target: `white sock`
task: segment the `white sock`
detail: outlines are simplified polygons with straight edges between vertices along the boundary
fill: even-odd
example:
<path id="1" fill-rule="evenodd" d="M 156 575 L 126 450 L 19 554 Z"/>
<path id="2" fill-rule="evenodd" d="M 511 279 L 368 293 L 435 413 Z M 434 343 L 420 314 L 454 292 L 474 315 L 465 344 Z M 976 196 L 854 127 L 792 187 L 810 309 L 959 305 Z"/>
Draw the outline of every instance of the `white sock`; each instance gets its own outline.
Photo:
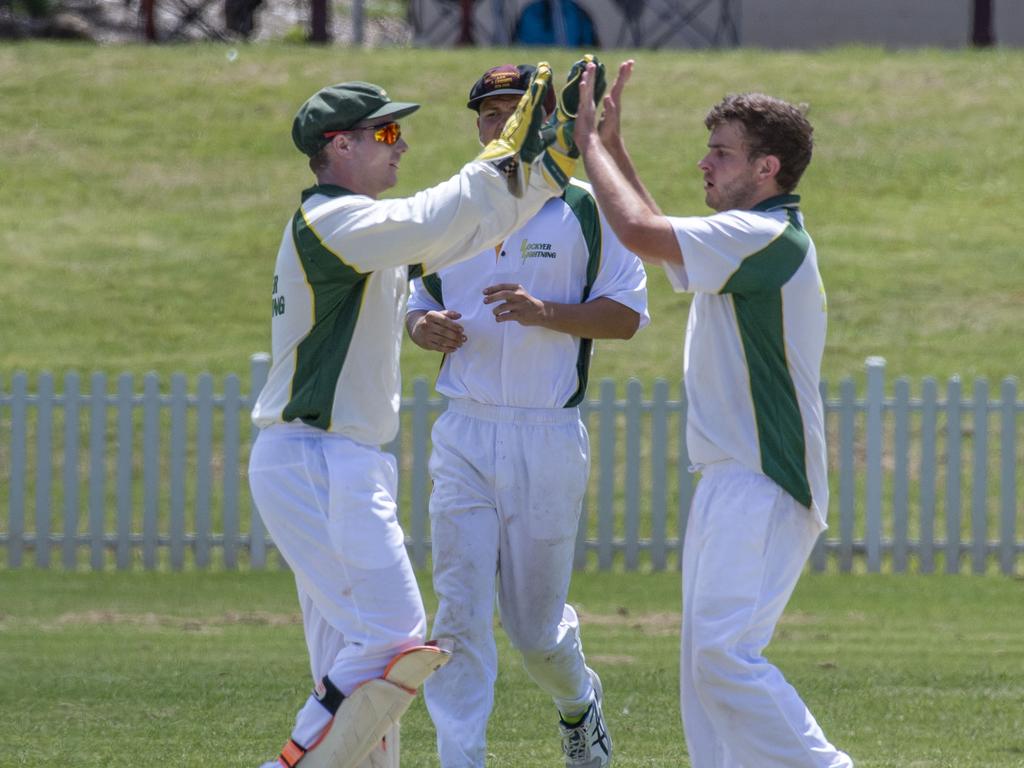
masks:
<path id="1" fill-rule="evenodd" d="M 328 711 L 312 694 L 296 716 L 295 726 L 290 737 L 298 744 L 307 750 L 318 739 L 333 717 Z"/>

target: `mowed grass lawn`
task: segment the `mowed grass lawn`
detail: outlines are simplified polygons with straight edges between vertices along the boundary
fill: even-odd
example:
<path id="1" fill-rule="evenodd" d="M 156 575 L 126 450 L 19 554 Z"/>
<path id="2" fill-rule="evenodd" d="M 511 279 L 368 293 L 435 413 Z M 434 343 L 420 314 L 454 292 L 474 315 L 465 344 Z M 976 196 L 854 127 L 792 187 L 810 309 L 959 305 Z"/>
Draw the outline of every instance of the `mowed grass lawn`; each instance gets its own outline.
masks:
<path id="1" fill-rule="evenodd" d="M 473 115 L 464 106 L 466 91 L 482 70 L 496 62 L 550 59 L 561 79 L 577 52 L 562 50 L 366 50 L 279 45 L 243 46 L 235 57 L 227 46 L 109 47 L 26 42 L 0 47 L 0 270 L 3 274 L 0 384 L 15 370 L 63 372 L 246 372 L 249 353 L 268 349 L 272 265 L 282 231 L 312 177 L 289 139 L 292 116 L 305 98 L 324 84 L 355 78 L 380 82 L 399 100 L 421 100 L 424 108 L 402 124 L 412 150 L 404 158 L 396 195 L 407 194 L 447 177 L 477 152 Z M 810 106 L 818 149 L 800 190 L 829 293 L 830 327 L 824 374 L 832 381 L 859 373 L 868 354 L 887 357 L 890 375 L 1001 378 L 1024 370 L 1019 324 L 1024 297 L 1020 226 L 1024 211 L 1019 191 L 1024 165 L 1018 118 L 1024 111 L 1024 51 L 900 51 L 848 48 L 821 52 L 605 52 L 612 69 L 627 54 L 639 62 L 627 95 L 625 131 L 641 173 L 666 212 L 683 215 L 706 213 L 696 163 L 705 151 L 704 113 L 727 92 L 763 90 Z M 631 341 L 599 343 L 591 377 L 679 379 L 687 297 L 672 293 L 660 269 L 649 269 L 653 324 Z M 434 375 L 438 359 L 406 343 L 403 362 L 407 377 Z"/>
<path id="2" fill-rule="evenodd" d="M 291 577 L 285 573 L 156 574 L 152 573 L 65 574 L 27 570 L 0 573 L 0 763 L 4 768 L 178 766 L 253 768 L 278 750 L 311 683 Z M 1020 611 L 1024 582 L 1002 578 L 805 575 L 768 651 L 813 710 L 831 739 L 850 753 L 860 768 L 1009 768 L 1024 765 L 1024 612 Z M 688 766 L 677 707 L 679 583 L 676 573 L 634 574 L 585 572 L 576 575 L 571 598 L 581 612 L 586 655 L 605 681 L 607 718 L 615 741 L 617 768 Z M 501 664 L 489 734 L 489 768 L 538 768 L 561 764 L 553 707 L 529 680 L 498 630 Z M 433 729 L 419 698 L 403 721 L 403 767 L 436 768 Z M 429 613 L 435 605 L 427 574 L 420 574 Z"/>

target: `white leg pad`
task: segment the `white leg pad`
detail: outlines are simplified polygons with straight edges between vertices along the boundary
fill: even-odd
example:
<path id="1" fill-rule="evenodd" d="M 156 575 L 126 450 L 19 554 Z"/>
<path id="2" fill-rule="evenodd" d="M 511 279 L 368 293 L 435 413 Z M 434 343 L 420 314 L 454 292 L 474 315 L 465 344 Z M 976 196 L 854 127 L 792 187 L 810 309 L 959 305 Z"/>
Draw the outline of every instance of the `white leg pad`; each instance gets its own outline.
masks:
<path id="1" fill-rule="evenodd" d="M 415 692 L 431 674 L 446 664 L 451 656 L 454 641 L 444 638 L 422 646 L 418 646 L 400 654 L 391 661 L 382 676 L 383 679 Z"/>
<path id="2" fill-rule="evenodd" d="M 415 695 L 394 684 L 382 679 L 374 679 L 363 684 L 344 700 L 323 739 L 304 755 L 299 764 L 304 768 L 357 768 L 360 764 L 377 745 L 389 729 L 396 724 L 412 702 Z"/>
<path id="3" fill-rule="evenodd" d="M 395 724 L 388 731 L 380 742 L 371 751 L 365 760 L 359 764 L 359 768 L 400 768 L 400 724 Z"/>
<path id="4" fill-rule="evenodd" d="M 343 701 L 322 739 L 301 757 L 301 768 L 364 768 L 364 762 L 391 729 L 397 734 L 399 720 L 411 704 L 420 685 L 435 671 L 450 660 L 451 651 L 445 644 L 416 646 L 394 658 L 385 671 L 384 676 L 363 683 Z M 397 738 L 395 744 L 394 765 L 397 766 Z M 371 763 L 372 768 L 378 768 L 377 764 Z"/>

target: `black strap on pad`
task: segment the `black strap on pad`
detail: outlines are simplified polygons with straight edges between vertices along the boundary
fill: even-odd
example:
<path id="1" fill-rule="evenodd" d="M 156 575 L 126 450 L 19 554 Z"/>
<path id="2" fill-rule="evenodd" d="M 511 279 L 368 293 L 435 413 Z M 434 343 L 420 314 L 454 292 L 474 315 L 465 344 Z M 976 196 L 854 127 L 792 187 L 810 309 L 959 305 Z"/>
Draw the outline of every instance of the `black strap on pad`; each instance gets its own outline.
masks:
<path id="1" fill-rule="evenodd" d="M 314 686 L 313 695 L 320 704 L 334 717 L 345 696 L 333 683 L 326 674 L 318 685 Z"/>

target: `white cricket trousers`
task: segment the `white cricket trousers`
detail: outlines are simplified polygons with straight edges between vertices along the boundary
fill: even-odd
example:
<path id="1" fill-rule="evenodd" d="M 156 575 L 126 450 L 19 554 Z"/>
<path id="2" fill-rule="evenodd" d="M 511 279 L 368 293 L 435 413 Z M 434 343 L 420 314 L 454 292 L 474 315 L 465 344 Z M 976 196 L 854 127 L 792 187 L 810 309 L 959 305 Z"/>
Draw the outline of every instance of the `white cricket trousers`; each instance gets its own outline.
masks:
<path id="1" fill-rule="evenodd" d="M 294 574 L 303 618 L 313 680 L 318 683 L 325 674 L 347 696 L 362 682 L 380 676 L 393 656 L 424 641 L 426 626 L 425 613 L 396 513 L 397 472 L 394 457 L 373 447 L 305 425 L 281 424 L 261 430 L 253 447 L 249 467 L 249 480 L 256 506 L 272 538 Z M 301 713 L 295 729 L 302 731 Z"/>
<path id="2" fill-rule="evenodd" d="M 428 679 L 424 688 L 425 701 L 436 728 L 441 768 L 484 768 L 487 722 L 493 706 L 493 688 L 497 675 L 497 655 L 493 632 L 494 601 L 496 589 L 501 623 L 531 678 L 552 697 L 558 710 L 571 715 L 588 707 L 592 688 L 581 645 L 577 615 L 565 602 L 570 582 L 576 532 L 589 469 L 589 440 L 576 408 L 534 409 L 482 405 L 469 400 L 454 400 L 433 426 L 430 468 L 434 486 L 430 501 L 434 587 L 440 601 L 431 636 L 456 639 L 452 661 Z"/>
<path id="3" fill-rule="evenodd" d="M 683 608 L 681 658 L 681 708 L 688 750 L 693 768 L 844 768 L 853 762 L 829 742 L 794 688 L 762 654 L 794 589 L 810 551 L 824 526 L 771 479 L 732 460 L 705 466 L 695 494 L 687 526 L 683 558 Z"/>

